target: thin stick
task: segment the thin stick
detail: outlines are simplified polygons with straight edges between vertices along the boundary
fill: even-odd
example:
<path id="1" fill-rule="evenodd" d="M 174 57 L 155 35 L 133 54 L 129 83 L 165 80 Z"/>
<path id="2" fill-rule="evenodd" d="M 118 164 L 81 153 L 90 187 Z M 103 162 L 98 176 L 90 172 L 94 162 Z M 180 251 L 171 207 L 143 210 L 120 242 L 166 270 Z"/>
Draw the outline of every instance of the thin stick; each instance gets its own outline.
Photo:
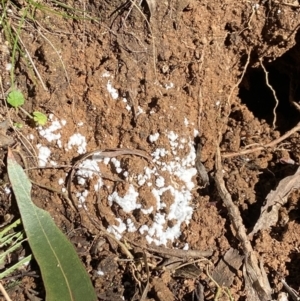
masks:
<path id="1" fill-rule="evenodd" d="M 181 258 L 194 258 L 205 257 L 209 257 L 213 255 L 213 251 L 211 250 L 204 251 L 198 250 L 190 250 L 174 249 L 170 249 L 163 247 L 152 245 L 144 245 L 138 244 L 132 241 L 129 242 L 134 245 L 159 254 L 169 255 L 169 256 Z"/>
<path id="2" fill-rule="evenodd" d="M 300 121 L 296 126 L 286 133 L 280 137 L 267 144 L 252 149 L 248 149 L 237 152 L 231 153 L 224 153 L 222 154 L 222 158 L 229 158 L 233 157 L 247 154 L 255 152 L 266 149 L 272 147 L 273 147 L 277 144 L 286 139 L 294 133 L 298 131 L 300 131 Z"/>
<path id="3" fill-rule="evenodd" d="M 270 300 L 271 290 L 269 283 L 262 266 L 261 269 L 258 264 L 258 259 L 253 249 L 250 241 L 247 235 L 245 227 L 238 208 L 232 200 L 232 198 L 225 185 L 222 169 L 221 156 L 220 152 L 219 145 L 217 145 L 215 160 L 215 166 L 216 170 L 215 177 L 215 181 L 217 188 L 219 194 L 222 199 L 224 204 L 227 208 L 229 217 L 234 230 L 236 238 L 240 241 L 243 252 L 245 256 L 245 266 L 247 273 L 250 277 L 251 285 L 255 292 L 260 298 L 256 300 Z M 253 290 L 249 290 L 247 294 L 249 298 L 253 294 Z"/>
<path id="4" fill-rule="evenodd" d="M 266 84 L 270 89 L 272 92 L 276 103 L 273 109 L 273 113 L 274 117 L 273 122 L 273 130 L 275 127 L 276 121 L 277 119 L 276 110 L 278 106 L 279 102 L 277 96 L 276 97 L 276 92 L 270 84 L 269 81 L 268 77 L 268 73 L 264 65 L 263 64 L 261 57 L 260 60 L 260 64 L 262 67 L 265 73 Z"/>
<path id="5" fill-rule="evenodd" d="M 0 290 L 4 297 L 7 301 L 12 301 L 8 294 L 7 293 L 1 282 L 0 283 Z"/>

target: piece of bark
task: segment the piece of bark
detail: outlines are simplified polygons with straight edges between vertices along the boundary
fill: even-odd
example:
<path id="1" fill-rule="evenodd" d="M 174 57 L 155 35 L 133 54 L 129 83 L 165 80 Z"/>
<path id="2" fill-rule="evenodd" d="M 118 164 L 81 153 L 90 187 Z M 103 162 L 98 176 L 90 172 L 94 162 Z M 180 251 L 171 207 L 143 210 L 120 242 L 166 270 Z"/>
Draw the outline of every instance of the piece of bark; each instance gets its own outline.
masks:
<path id="1" fill-rule="evenodd" d="M 220 286 L 229 287 L 231 286 L 234 279 L 234 277 L 241 266 L 244 257 L 239 254 L 238 250 L 231 248 L 230 248 L 221 259 L 212 273 L 212 277 L 219 285 Z"/>
<path id="2" fill-rule="evenodd" d="M 271 191 L 267 196 L 266 200 L 266 204 L 261 208 L 261 214 L 252 231 L 248 236 L 251 237 L 260 230 L 264 230 L 269 228 L 274 225 L 278 222 L 278 218 L 279 210 L 287 201 L 289 195 L 293 189 L 300 189 L 300 166 L 294 175 L 285 178 L 281 180 L 275 191 Z"/>

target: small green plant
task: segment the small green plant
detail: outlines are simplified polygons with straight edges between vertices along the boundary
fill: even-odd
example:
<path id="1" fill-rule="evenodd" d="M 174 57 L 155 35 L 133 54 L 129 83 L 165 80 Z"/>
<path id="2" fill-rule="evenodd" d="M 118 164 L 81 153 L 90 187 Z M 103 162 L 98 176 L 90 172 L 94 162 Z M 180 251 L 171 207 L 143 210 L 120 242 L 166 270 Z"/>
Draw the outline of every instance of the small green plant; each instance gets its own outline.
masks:
<path id="1" fill-rule="evenodd" d="M 38 111 L 34 111 L 31 116 L 22 106 L 24 104 L 25 100 L 23 93 L 21 91 L 14 89 L 8 94 L 7 101 L 11 106 L 17 109 L 19 109 L 23 112 L 38 125 L 45 125 L 47 121 L 47 116 L 44 114 Z"/>
<path id="2" fill-rule="evenodd" d="M 25 235 L 23 231 L 14 231 L 14 228 L 21 224 L 20 218 L 13 223 L 7 226 L 3 229 L 1 229 L 0 234 L 0 248 L 1 252 L 0 257 L 0 263 L 2 266 L 5 265 L 5 261 L 7 257 L 11 257 L 11 254 L 18 249 L 25 240 Z M 5 277 L 6 277 L 30 261 L 33 255 L 29 255 L 26 257 L 21 259 L 16 263 L 0 273 L 0 280 Z"/>

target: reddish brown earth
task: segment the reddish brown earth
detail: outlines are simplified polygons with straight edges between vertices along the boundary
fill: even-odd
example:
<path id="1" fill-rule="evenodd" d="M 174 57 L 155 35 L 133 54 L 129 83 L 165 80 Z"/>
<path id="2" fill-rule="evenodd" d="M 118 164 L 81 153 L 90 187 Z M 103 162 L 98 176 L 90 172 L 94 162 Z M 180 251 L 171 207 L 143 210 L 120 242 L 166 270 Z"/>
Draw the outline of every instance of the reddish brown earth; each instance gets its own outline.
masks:
<path id="1" fill-rule="evenodd" d="M 30 177 L 33 181 L 60 192 L 67 184 L 73 166 L 78 167 L 85 152 L 120 148 L 134 151 L 124 154 L 111 154 L 119 161 L 97 162 L 102 174 L 96 173 L 82 185 L 75 173 L 71 179 L 70 204 L 59 194 L 36 185 L 33 186 L 32 198 L 36 204 L 50 213 L 56 223 L 74 244 L 93 281 L 99 300 L 140 300 L 147 276 L 143 260 L 132 262 L 125 261 L 126 257 L 114 239 L 107 236 L 101 229 L 112 229 L 123 221 L 126 229 L 119 238 L 136 257 L 144 250 L 149 266 L 149 282 L 147 300 L 202 300 L 195 292 L 200 283 L 204 288 L 205 300 L 212 300 L 217 290 L 206 273 L 206 265 L 211 272 L 230 247 L 237 249 L 242 254 L 240 243 L 214 181 L 216 149 L 220 146 L 225 184 L 243 219 L 248 234 L 258 219 L 267 194 L 276 188 L 280 180 L 295 172 L 300 159 L 299 136 L 298 132 L 272 147 L 242 155 L 238 152 L 253 145 L 263 146 L 284 134 L 298 123 L 300 114 L 290 101 L 300 102 L 299 84 L 300 64 L 299 6 L 297 2 L 267 1 L 256 2 L 227 0 L 217 1 L 143 1 L 140 11 L 129 2 L 115 1 L 86 2 L 84 7 L 77 2 L 68 4 L 86 10 L 86 16 L 94 17 L 94 21 L 63 18 L 46 11 L 35 11 L 36 23 L 29 22 L 21 33 L 22 39 L 47 89 L 20 60 L 16 69 L 16 84 L 26 97 L 25 108 L 29 111 L 40 110 L 50 117 L 46 129 L 58 121 L 62 127 L 53 132 L 62 136 L 57 140 L 47 141 L 42 129 L 25 124 L 20 135 L 10 130 L 6 133 L 14 138 L 15 148 L 25 156 Z M 275 298 L 284 290 L 280 281 L 283 276 L 294 290 L 299 290 L 299 238 L 300 230 L 299 191 L 295 190 L 289 196 L 288 201 L 282 209 L 278 223 L 269 230 L 259 231 L 251 241 L 257 257 L 262 260 Z M 184 248 L 213 252 L 208 261 L 194 262 L 200 272 L 196 275 L 178 275 L 174 269 L 159 269 L 159 258 L 165 259 L 166 255 L 147 247 L 152 240 L 156 241 L 160 248 Z M 36 264 L 31 264 L 19 284 L 7 290 L 13 300 L 32 300 L 33 290 L 38 292 L 37 297 L 44 299 L 42 282 Z M 3 191 L 8 187 L 5 164 L 6 149 L 3 147 L 1 169 L 1 213 L 18 215 L 14 199 Z M 241 266 L 235 273 L 229 289 L 235 300 L 247 300 Z M 150 230 L 159 216 L 169 217 L 178 191 L 182 192 L 182 205 L 170 219 L 161 223 L 161 230 L 151 234 L 141 231 L 146 224 Z M 199 143 L 202 147 L 199 159 L 209 174 L 209 184 L 203 189 L 201 180 L 194 169 L 196 150 Z M 86 141 L 86 148 L 79 153 L 77 146 L 67 147 L 70 137 L 78 132 Z M 4 92 L 9 89 L 9 74 L 3 69 L 10 56 L 1 51 Z M 38 145 L 49 148 L 51 153 L 45 168 L 40 166 L 37 156 L 42 152 Z M 120 197 L 128 196 L 132 209 L 125 208 L 113 201 L 113 195 Z M 10 109 L 10 118 L 15 122 L 24 122 L 25 116 Z M 267 70 L 269 82 L 277 95 L 278 103 L 274 120 L 275 98 L 266 81 L 266 74 L 262 66 Z M 176 227 L 181 233 L 163 241 L 163 234 Z M 83 204 L 77 197 L 85 191 L 89 192 Z M 103 186 L 97 193 L 94 186 L 101 177 Z M 180 216 L 187 208 L 191 213 L 179 223 Z M 147 167 L 152 173 L 145 181 L 141 180 Z M 295 165 L 281 163 L 283 159 L 293 158 Z M 3 120 L 8 118 L 6 109 L 2 105 L 1 114 Z M 162 191 L 158 202 L 152 189 Z M 130 232 L 128 218 L 136 229 Z M 156 8 L 149 11 L 148 4 L 156 4 Z M 141 211 L 152 207 L 153 211 L 148 214 Z M 190 174 L 186 177 L 179 174 L 184 171 Z M 217 300 L 230 300 L 223 295 Z"/>

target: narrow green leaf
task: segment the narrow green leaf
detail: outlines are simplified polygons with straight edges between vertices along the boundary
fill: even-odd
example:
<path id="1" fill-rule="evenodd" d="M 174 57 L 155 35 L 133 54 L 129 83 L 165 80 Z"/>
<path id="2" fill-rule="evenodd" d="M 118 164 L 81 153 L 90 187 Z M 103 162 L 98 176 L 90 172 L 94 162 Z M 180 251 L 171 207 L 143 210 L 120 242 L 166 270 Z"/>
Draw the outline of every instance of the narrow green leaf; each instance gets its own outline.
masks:
<path id="1" fill-rule="evenodd" d="M 55 301 L 59 300 L 68 301 L 95 301 L 97 298 L 93 287 L 88 275 L 79 259 L 73 246 L 62 232 L 57 227 L 53 221 L 49 213 L 35 206 L 30 197 L 31 184 L 22 168 L 16 161 L 11 151 L 8 149 L 8 175 L 17 201 L 23 224 L 32 252 L 40 268 L 46 292 L 46 301 Z"/>
<path id="2" fill-rule="evenodd" d="M 23 105 L 25 101 L 24 97 L 21 91 L 17 90 L 12 90 L 8 95 L 7 102 L 12 106 L 16 108 Z"/>
<path id="3" fill-rule="evenodd" d="M 0 280 L 5 277 L 6 277 L 24 265 L 28 264 L 32 258 L 32 255 L 28 255 L 28 256 L 22 259 L 18 262 L 12 266 L 7 269 L 6 269 L 1 273 L 0 274 Z"/>

